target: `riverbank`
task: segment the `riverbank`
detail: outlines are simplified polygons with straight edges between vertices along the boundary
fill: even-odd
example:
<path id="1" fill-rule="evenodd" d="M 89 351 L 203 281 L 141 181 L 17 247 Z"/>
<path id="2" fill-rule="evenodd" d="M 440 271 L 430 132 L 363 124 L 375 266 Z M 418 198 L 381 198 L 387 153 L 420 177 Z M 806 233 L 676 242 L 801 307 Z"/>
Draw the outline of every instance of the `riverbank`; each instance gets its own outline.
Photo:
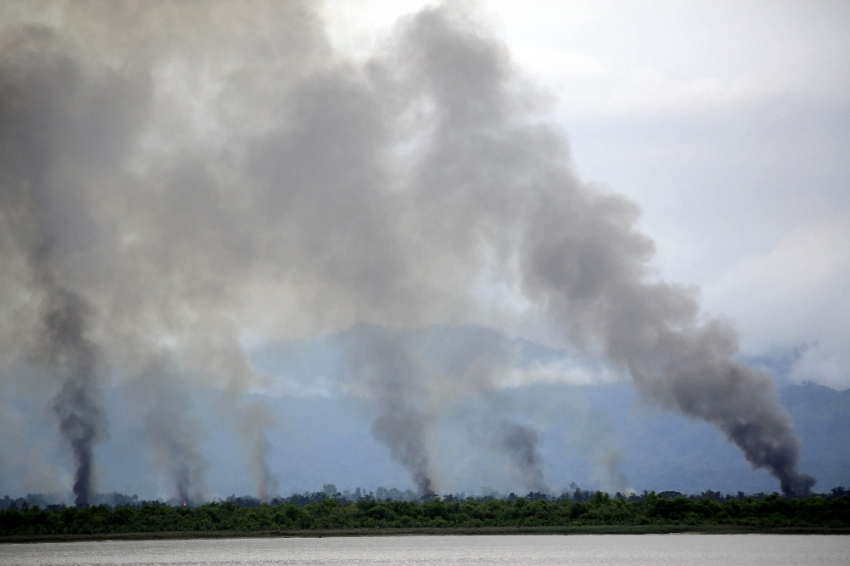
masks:
<path id="1" fill-rule="evenodd" d="M 527 535 L 612 535 L 681 534 L 685 533 L 711 535 L 750 534 L 833 535 L 850 535 L 850 527 L 756 527 L 725 525 L 690 526 L 686 525 L 640 525 L 636 526 L 616 525 L 606 526 L 542 527 L 421 528 L 364 528 L 342 529 L 306 529 L 247 531 L 184 531 L 117 533 L 22 535 L 0 536 L 0 544 L 21 543 L 103 541 L 114 540 L 168 540 L 191 539 L 258 538 L 309 538 L 344 537 L 426 536 Z"/>

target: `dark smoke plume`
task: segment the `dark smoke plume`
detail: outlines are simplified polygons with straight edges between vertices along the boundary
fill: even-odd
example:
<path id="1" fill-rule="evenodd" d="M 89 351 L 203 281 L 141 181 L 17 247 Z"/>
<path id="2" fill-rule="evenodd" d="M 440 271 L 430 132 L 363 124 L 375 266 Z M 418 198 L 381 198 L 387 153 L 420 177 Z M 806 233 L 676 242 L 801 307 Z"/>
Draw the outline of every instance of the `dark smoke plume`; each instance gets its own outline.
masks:
<path id="1" fill-rule="evenodd" d="M 3 262 L 7 269 L 20 269 L 22 282 L 28 290 L 41 297 L 41 304 L 29 310 L 34 325 L 25 320 L 11 321 L 24 323 L 8 329 L 24 337 L 6 334 L 7 343 L 23 345 L 24 358 L 50 368 L 61 384 L 53 404 L 62 437 L 71 449 L 75 466 L 73 489 L 76 506 L 88 506 L 92 499 L 95 478 L 93 446 L 105 436 L 106 420 L 101 398 L 105 369 L 101 350 L 91 338 L 92 307 L 84 296 L 59 282 L 63 253 L 78 235 L 63 231 L 64 215 L 74 213 L 79 201 L 72 196 L 54 193 L 56 180 L 50 177 L 50 169 L 60 158 L 62 138 L 72 136 L 75 125 L 67 114 L 79 79 L 79 71 L 73 63 L 59 56 L 51 55 L 54 39 L 51 32 L 41 29 L 29 29 L 12 36 L 7 45 L 0 45 L 0 206 L 2 210 Z M 27 331 L 32 332 L 30 346 L 26 347 Z M 73 192 L 73 182 L 67 181 L 66 191 Z M 37 54 L 44 47 L 47 55 Z"/>
<path id="2" fill-rule="evenodd" d="M 45 326 L 45 342 L 52 365 L 63 379 L 62 387 L 54 402 L 54 409 L 59 419 L 60 432 L 72 449 L 76 468 L 74 476 L 73 490 L 76 505 L 80 507 L 89 506 L 94 492 L 94 446 L 104 435 L 106 422 L 102 405 L 100 388 L 103 377 L 97 347 L 85 337 L 86 306 L 78 296 L 61 288 L 53 289 L 48 301 L 49 306 L 44 318 Z"/>
<path id="3" fill-rule="evenodd" d="M 788 414 L 782 406 L 772 381 L 768 376 L 732 359 L 737 350 L 737 343 L 731 329 L 715 321 L 699 329 L 697 335 L 669 337 L 669 357 L 660 368 L 666 378 L 660 378 L 654 363 L 648 367 L 636 361 L 630 363 L 631 371 L 640 389 L 646 391 L 664 407 L 677 409 L 687 415 L 705 420 L 715 425 L 742 450 L 753 468 L 765 468 L 779 481 L 783 493 L 793 495 L 809 495 L 816 480 L 811 475 L 797 473 L 801 447 Z"/>
<path id="4" fill-rule="evenodd" d="M 472 222 L 470 216 L 453 214 L 456 210 L 470 211 L 473 203 L 463 204 L 464 196 L 452 195 L 450 201 L 440 187 L 462 187 L 467 199 L 480 194 L 487 204 L 476 201 L 478 229 L 490 228 L 489 219 L 501 219 L 501 228 L 489 242 L 496 248 L 518 242 L 519 280 L 527 296 L 543 307 L 572 343 L 592 351 L 599 346 L 613 363 L 628 368 L 640 391 L 659 404 L 711 422 L 736 443 L 753 466 L 766 468 L 780 483 L 785 494 L 808 495 L 815 479 L 797 471 L 801 446 L 768 378 L 733 360 L 738 344 L 730 328 L 717 320 L 700 322 L 698 304 L 688 288 L 650 281 L 647 265 L 654 249 L 650 239 L 633 228 L 639 214 L 636 206 L 622 197 L 589 191 L 563 163 L 563 140 L 551 130 L 537 126 L 516 126 L 511 111 L 519 103 L 511 97 L 509 66 L 501 46 L 483 37 L 451 28 L 451 19 L 438 10 L 421 13 L 409 28 L 411 64 L 430 72 L 428 83 L 438 111 L 432 148 L 425 160 L 427 206 L 439 211 L 440 229 L 451 233 Z M 441 202 L 452 207 L 440 210 Z"/>

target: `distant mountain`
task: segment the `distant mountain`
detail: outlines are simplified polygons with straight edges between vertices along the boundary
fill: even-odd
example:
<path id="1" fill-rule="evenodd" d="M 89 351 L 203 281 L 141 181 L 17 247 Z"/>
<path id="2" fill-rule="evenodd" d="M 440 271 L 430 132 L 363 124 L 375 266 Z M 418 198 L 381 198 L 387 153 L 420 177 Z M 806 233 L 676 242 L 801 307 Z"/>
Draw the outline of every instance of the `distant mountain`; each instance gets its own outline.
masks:
<path id="1" fill-rule="evenodd" d="M 645 405 L 628 382 L 608 385 L 574 386 L 559 384 L 537 384 L 513 388 L 498 417 L 524 423 L 539 433 L 546 481 L 557 492 L 574 482 L 586 489 L 610 489 L 621 473 L 632 489 L 697 493 L 709 489 L 727 493 L 778 491 L 778 483 L 763 471 L 753 472 L 741 453 L 710 425 Z M 341 489 L 388 487 L 413 488 L 408 472 L 390 457 L 388 449 L 373 438 L 370 431 L 374 415 L 368 403 L 333 395 L 308 397 L 265 397 L 278 421 L 268 435 L 272 446 L 269 465 L 280 481 L 280 493 L 287 495 L 295 491 L 320 490 L 325 483 L 334 483 Z M 850 487 L 850 391 L 836 391 L 823 386 L 809 384 L 784 387 L 779 390 L 803 443 L 802 469 L 818 477 L 817 491 L 827 492 L 837 486 Z M 480 493 L 485 486 L 505 493 L 524 489 L 513 475 L 507 458 L 482 440 L 481 431 L 492 423 L 492 407 L 460 406 L 449 408 L 434 430 L 433 447 L 441 492 Z M 123 416 L 114 420 L 109 439 L 97 448 L 99 486 L 104 491 L 117 491 L 145 498 L 172 496 L 173 481 L 153 468 L 153 452 L 132 409 L 133 398 L 121 387 L 111 389 L 106 401 L 109 414 Z M 20 496 L 30 492 L 65 491 L 71 462 L 61 448 L 54 422 L 44 409 L 23 409 L 34 400 L 22 398 L 19 408 L 42 418 L 22 421 L 14 437 L 6 438 L 6 466 L 0 478 L 0 495 Z M 237 428 L 221 411 L 216 392 L 210 389 L 203 395 L 195 395 L 191 412 L 208 432 L 200 448 L 209 461 L 208 496 L 216 497 L 255 492 Z M 56 470 L 59 480 L 33 485 L 32 463 L 37 461 L 45 468 Z"/>

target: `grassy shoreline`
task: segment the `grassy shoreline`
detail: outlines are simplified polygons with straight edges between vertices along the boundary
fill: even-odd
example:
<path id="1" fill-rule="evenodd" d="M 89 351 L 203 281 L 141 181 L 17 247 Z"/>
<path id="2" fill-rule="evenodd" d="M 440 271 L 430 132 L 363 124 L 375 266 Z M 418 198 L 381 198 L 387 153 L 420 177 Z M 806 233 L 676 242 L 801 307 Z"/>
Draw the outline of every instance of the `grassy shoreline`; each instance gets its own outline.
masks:
<path id="1" fill-rule="evenodd" d="M 99 541 L 120 540 L 171 540 L 194 539 L 261 538 L 318 538 L 333 537 L 426 536 L 535 535 L 597 535 L 693 534 L 784 534 L 807 535 L 850 535 L 850 527 L 757 527 L 726 525 L 704 525 L 700 526 L 678 525 L 599 525 L 593 526 L 545 527 L 522 527 L 428 528 L 362 528 L 340 529 L 306 529 L 247 531 L 174 531 L 119 533 L 20 535 L 0 536 L 0 544 L 25 543 Z"/>

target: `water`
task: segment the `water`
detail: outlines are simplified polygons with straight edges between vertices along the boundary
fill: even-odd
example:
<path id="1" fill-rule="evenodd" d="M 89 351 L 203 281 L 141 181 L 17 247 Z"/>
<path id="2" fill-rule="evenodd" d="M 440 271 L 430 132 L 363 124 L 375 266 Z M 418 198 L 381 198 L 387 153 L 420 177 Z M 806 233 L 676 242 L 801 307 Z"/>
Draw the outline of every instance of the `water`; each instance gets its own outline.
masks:
<path id="1" fill-rule="evenodd" d="M 850 565 L 850 536 L 742 535 L 685 535 L 460 536 L 424 536 L 337 538 L 279 538 L 146 541 L 115 541 L 0 545 L 0 562 L 3 566 L 150 565 L 313 565 L 323 566 L 341 564 L 398 565 L 552 565 L 661 565 L 666 564 L 755 566 L 760 564 L 774 566 L 807 564 Z"/>

